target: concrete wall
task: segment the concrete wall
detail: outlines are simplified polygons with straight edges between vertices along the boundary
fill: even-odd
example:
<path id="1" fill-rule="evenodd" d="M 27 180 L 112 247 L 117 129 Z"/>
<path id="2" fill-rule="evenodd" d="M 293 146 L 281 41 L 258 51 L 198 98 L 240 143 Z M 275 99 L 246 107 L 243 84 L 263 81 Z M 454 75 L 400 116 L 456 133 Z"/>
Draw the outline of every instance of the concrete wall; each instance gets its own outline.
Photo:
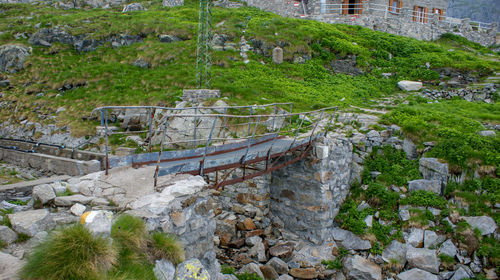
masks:
<path id="1" fill-rule="evenodd" d="M 0 148 L 0 160 L 6 162 L 14 164 L 23 167 L 28 167 L 36 169 L 49 171 L 56 174 L 63 174 L 73 176 L 80 176 L 99 171 L 101 170 L 101 163 L 97 160 L 84 161 L 59 157 L 36 153 L 28 153 L 7 149 Z"/>

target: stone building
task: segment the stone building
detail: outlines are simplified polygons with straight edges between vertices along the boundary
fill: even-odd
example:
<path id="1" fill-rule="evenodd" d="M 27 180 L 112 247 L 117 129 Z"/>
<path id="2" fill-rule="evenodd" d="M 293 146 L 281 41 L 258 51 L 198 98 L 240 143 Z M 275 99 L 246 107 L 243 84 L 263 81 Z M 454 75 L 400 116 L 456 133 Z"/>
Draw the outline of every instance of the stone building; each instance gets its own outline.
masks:
<path id="1" fill-rule="evenodd" d="M 495 44 L 498 23 L 487 24 L 476 22 L 472 22 L 468 19 L 458 19 L 445 16 L 448 5 L 448 0 L 246 0 L 248 5 L 253 6 L 276 13 L 282 16 L 312 19 L 329 23 L 339 23 L 363 26 L 375 30 L 414 38 L 422 40 L 435 40 L 445 33 L 453 33 L 486 46 Z"/>

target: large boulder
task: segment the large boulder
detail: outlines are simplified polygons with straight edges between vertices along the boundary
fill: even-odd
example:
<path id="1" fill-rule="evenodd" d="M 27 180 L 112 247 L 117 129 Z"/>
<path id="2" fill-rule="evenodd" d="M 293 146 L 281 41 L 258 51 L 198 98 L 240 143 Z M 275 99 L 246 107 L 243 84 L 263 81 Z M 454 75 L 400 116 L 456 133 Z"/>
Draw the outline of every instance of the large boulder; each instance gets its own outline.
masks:
<path id="1" fill-rule="evenodd" d="M 13 228 L 17 233 L 23 233 L 32 236 L 36 235 L 39 231 L 47 231 L 53 228 L 55 224 L 50 215 L 49 210 L 45 209 L 25 211 L 7 215 Z"/>
<path id="2" fill-rule="evenodd" d="M 276 257 L 272 257 L 267 263 L 267 265 L 271 266 L 277 273 L 282 274 L 287 274 L 289 271 L 288 265 L 282 260 Z"/>
<path id="3" fill-rule="evenodd" d="M 60 29 L 56 27 L 57 28 L 47 28 L 41 29 L 32 35 L 28 41 L 30 44 L 48 47 L 52 45 L 53 43 L 58 42 L 64 44 L 68 44 L 73 45 L 75 38 L 70 34 L 65 31 Z"/>
<path id="4" fill-rule="evenodd" d="M 410 268 L 419 268 L 430 272 L 435 274 L 439 273 L 439 267 L 440 263 L 436 253 L 436 250 L 432 250 L 423 248 L 414 248 L 410 246 L 408 249 L 406 257 Z"/>
<path id="5" fill-rule="evenodd" d="M 410 270 L 408 270 L 397 275 L 396 278 L 398 280 L 414 280 L 418 279 L 427 280 L 439 280 L 438 276 L 424 270 L 418 269 L 419 268 L 414 268 Z"/>
<path id="6" fill-rule="evenodd" d="M 56 196 L 53 189 L 50 185 L 46 184 L 41 184 L 43 185 L 38 185 L 33 188 L 32 195 L 33 199 L 38 200 L 44 205 L 45 204 L 46 204 L 56 197 Z"/>
<path id="7" fill-rule="evenodd" d="M 348 279 L 374 280 L 382 280 L 382 273 L 381 268 L 377 265 L 366 259 L 358 255 L 348 257 L 344 262 L 343 267 L 344 272 Z"/>
<path id="8" fill-rule="evenodd" d="M 422 229 L 418 228 L 410 228 L 409 230 L 409 234 L 406 239 L 406 243 L 414 247 L 419 247 L 423 244 L 424 238 L 424 232 Z"/>
<path id="9" fill-rule="evenodd" d="M 464 220 L 469 224 L 470 224 L 473 229 L 477 229 L 476 228 L 480 230 L 482 235 L 488 235 L 496 232 L 496 231 L 498 227 L 494 220 L 490 217 L 486 216 L 473 216 L 471 217 L 463 217 Z"/>
<path id="10" fill-rule="evenodd" d="M 417 180 L 413 180 L 408 182 L 408 188 L 410 192 L 422 190 L 435 193 L 440 195 L 442 192 L 442 182 L 438 180 L 432 180 L 421 179 Z"/>
<path id="11" fill-rule="evenodd" d="M 423 86 L 422 82 L 419 82 L 411 81 L 404 80 L 399 82 L 398 83 L 399 88 L 405 91 L 416 91 L 420 90 Z"/>
<path id="12" fill-rule="evenodd" d="M 31 53 L 31 48 L 25 46 L 17 45 L 4 45 L 0 47 L 0 73 L 2 72 L 15 73 L 22 69 L 25 61 Z"/>
<path id="13" fill-rule="evenodd" d="M 0 252 L 0 279 L 5 280 L 10 280 L 19 279 L 18 274 L 20 270 L 24 264 L 24 262 L 13 256 L 2 252 Z"/>
<path id="14" fill-rule="evenodd" d="M 256 274 L 262 279 L 264 279 L 265 278 L 263 274 L 260 269 L 260 266 L 257 264 L 252 262 L 245 265 L 239 270 L 239 273 L 243 273 Z"/>
<path id="15" fill-rule="evenodd" d="M 449 239 L 443 243 L 439 249 L 439 252 L 437 253 L 449 256 L 454 257 L 457 255 L 458 251 L 457 247 L 454 244 L 451 240 L 452 239 Z"/>
<path id="16" fill-rule="evenodd" d="M 146 10 L 142 5 L 143 4 L 137 3 L 132 3 L 125 6 L 124 7 L 122 11 L 124 13 L 133 11 L 137 11 Z"/>

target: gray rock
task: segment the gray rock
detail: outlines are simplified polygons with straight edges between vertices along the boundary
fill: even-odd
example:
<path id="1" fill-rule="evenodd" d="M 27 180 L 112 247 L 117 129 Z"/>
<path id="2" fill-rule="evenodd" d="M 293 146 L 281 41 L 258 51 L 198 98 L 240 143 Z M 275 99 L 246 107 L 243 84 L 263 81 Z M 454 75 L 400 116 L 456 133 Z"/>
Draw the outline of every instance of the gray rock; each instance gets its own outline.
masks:
<path id="1" fill-rule="evenodd" d="M 464 267 L 461 266 L 458 270 L 456 270 L 451 279 L 452 280 L 473 279 L 475 277 L 473 273 L 471 271 L 467 271 Z"/>
<path id="2" fill-rule="evenodd" d="M 173 35 L 163 34 L 164 35 L 159 35 L 159 38 L 160 42 L 165 43 L 170 43 L 178 41 L 181 41 L 181 39 Z"/>
<path id="3" fill-rule="evenodd" d="M 350 256 L 344 261 L 343 266 L 343 270 L 346 275 L 348 279 L 373 280 L 382 280 L 382 273 L 381 268 L 377 265 L 366 259 L 358 255 L 353 255 L 355 256 Z"/>
<path id="4" fill-rule="evenodd" d="M 155 276 L 157 280 L 173 280 L 175 275 L 176 269 L 174 265 L 170 262 L 167 260 L 164 259 L 160 260 L 156 260 L 155 266 L 153 270 Z"/>
<path id="5" fill-rule="evenodd" d="M 406 259 L 407 245 L 399 242 L 397 240 L 393 240 L 384 250 L 382 256 L 383 260 L 388 263 L 391 263 L 393 259 L 394 260 L 400 263 L 402 267 L 404 267 L 406 263 Z"/>
<path id="6" fill-rule="evenodd" d="M 75 41 L 74 37 L 66 32 L 58 28 L 45 28 L 39 30 L 29 38 L 28 42 L 33 45 L 37 45 L 41 46 L 50 47 L 53 43 L 58 42 L 64 44 L 68 44 L 73 45 Z"/>
<path id="7" fill-rule="evenodd" d="M 424 248 L 429 248 L 433 247 L 434 248 L 444 241 L 446 237 L 437 234 L 433 231 L 427 230 L 425 230 L 424 235 Z"/>
<path id="8" fill-rule="evenodd" d="M 11 255 L 1 252 L 0 253 L 0 279 L 5 280 L 12 280 L 19 279 L 18 274 L 23 265 L 24 265 L 25 261 L 22 261 L 15 257 Z"/>
<path id="9" fill-rule="evenodd" d="M 403 142 L 403 143 L 402 147 L 407 156 L 407 159 L 412 160 L 416 159 L 418 156 L 417 148 L 414 144 L 410 139 L 405 138 Z"/>
<path id="10" fill-rule="evenodd" d="M 423 190 L 431 192 L 438 194 L 442 194 L 442 182 L 439 180 L 432 180 L 421 179 L 417 180 L 409 181 L 408 184 L 409 191 L 412 192 L 416 191 Z"/>
<path id="11" fill-rule="evenodd" d="M 396 278 L 398 280 L 418 280 L 416 279 L 423 280 L 439 280 L 439 277 L 429 272 L 417 268 L 413 268 L 413 269 L 403 272 L 397 275 Z"/>
<path id="12" fill-rule="evenodd" d="M 79 217 L 80 216 L 85 212 L 86 208 L 85 206 L 79 203 L 75 203 L 70 209 L 70 212 L 74 215 Z"/>
<path id="13" fill-rule="evenodd" d="M 54 204 L 57 206 L 62 206 L 69 207 L 76 203 L 79 203 L 85 205 L 89 204 L 96 197 L 89 197 L 78 194 L 76 195 L 57 197 L 54 200 Z"/>
<path id="14" fill-rule="evenodd" d="M 440 262 L 436 254 L 436 250 L 431 250 L 423 248 L 414 248 L 410 246 L 407 251 L 406 257 L 408 262 L 408 266 L 411 268 L 419 268 L 430 272 L 435 274 L 439 273 L 439 268 Z"/>
<path id="15" fill-rule="evenodd" d="M 10 80 L 6 79 L 7 80 L 1 80 L 0 83 L 0 87 L 6 87 L 10 85 Z"/>
<path id="16" fill-rule="evenodd" d="M 409 244 L 414 247 L 419 247 L 423 244 L 424 236 L 424 232 L 422 229 L 418 228 L 410 228 L 408 238 L 407 237 L 406 243 Z"/>
<path id="17" fill-rule="evenodd" d="M 20 45 L 2 45 L 0 48 L 0 73 L 2 72 L 15 73 L 22 69 L 23 65 L 27 58 L 31 53 L 31 48 Z"/>
<path id="18" fill-rule="evenodd" d="M 448 177 L 448 164 L 439 162 L 436 158 L 420 158 L 419 163 L 419 169 L 424 179 L 431 180 L 438 180 L 442 182 L 442 183 L 446 185 Z"/>
<path id="19" fill-rule="evenodd" d="M 451 240 L 452 239 L 448 239 L 440 246 L 438 254 L 442 254 L 454 257 L 457 255 L 458 251 L 457 247 L 454 244 Z"/>
<path id="20" fill-rule="evenodd" d="M 44 185 L 38 185 L 33 188 L 32 195 L 33 195 L 33 199 L 38 200 L 44 205 L 53 200 L 56 196 L 53 189 L 50 185 L 46 184 L 42 184 Z"/>
<path id="21" fill-rule="evenodd" d="M 398 83 L 399 88 L 405 91 L 416 91 L 420 90 L 423 86 L 422 82 L 417 82 L 404 80 L 399 82 Z"/>
<path id="22" fill-rule="evenodd" d="M 262 240 L 259 236 L 255 236 L 248 238 L 246 241 L 247 245 L 253 246 L 249 249 L 248 253 L 250 257 L 255 257 L 260 262 L 264 262 L 267 260 L 264 243 L 263 245 Z"/>
<path id="23" fill-rule="evenodd" d="M 267 265 L 269 265 L 274 268 L 275 271 L 280 274 L 287 274 L 289 270 L 288 265 L 282 260 L 276 257 L 272 257 L 267 263 Z"/>
<path id="24" fill-rule="evenodd" d="M 366 134 L 367 140 L 371 142 L 373 146 L 380 146 L 382 143 L 382 138 L 379 132 L 375 130 L 371 130 Z"/>
<path id="25" fill-rule="evenodd" d="M 17 238 L 18 237 L 16 232 L 13 231 L 13 230 L 6 226 L 0 225 L 0 242 L 1 240 L 4 244 L 8 245 L 14 242 Z"/>
<path id="26" fill-rule="evenodd" d="M 198 259 L 190 259 L 183 262 L 177 266 L 174 278 L 177 279 L 193 280 L 204 279 L 210 280 L 211 278 L 209 273 Z"/>
<path id="27" fill-rule="evenodd" d="M 243 266 L 239 271 L 238 273 L 242 273 L 246 272 L 251 274 L 255 273 L 256 274 L 263 279 L 265 279 L 264 275 L 262 273 L 258 264 L 252 262 Z"/>
<path id="28" fill-rule="evenodd" d="M 184 0 L 163 0 L 163 6 L 167 7 L 182 6 L 184 5 Z"/>
<path id="29" fill-rule="evenodd" d="M 281 276 L 277 279 L 280 280 L 291 280 L 295 279 L 291 276 L 286 274 L 282 275 L 279 275 Z"/>
<path id="30" fill-rule="evenodd" d="M 52 229 L 55 225 L 54 221 L 51 219 L 49 211 L 46 209 L 44 209 L 25 211 L 7 215 L 12 225 L 12 228 L 18 233 L 23 233 L 33 237 L 36 234 L 41 231 L 46 231 Z"/>
<path id="31" fill-rule="evenodd" d="M 94 234 L 99 235 L 108 236 L 110 235 L 113 216 L 113 213 L 109 211 L 100 210 L 96 211 L 91 211 L 82 216 L 82 223 L 88 230 Z"/>
<path id="32" fill-rule="evenodd" d="M 498 227 L 496 223 L 491 217 L 485 216 L 473 216 L 471 217 L 463 217 L 464 220 L 469 224 L 470 224 L 473 229 L 477 229 L 476 228 L 480 230 L 482 235 L 488 235 L 496 232 L 496 231 Z"/>
<path id="33" fill-rule="evenodd" d="M 402 221 L 408 221 L 410 219 L 410 215 L 409 210 L 405 209 L 403 209 L 399 211 L 399 216 Z"/>
<path id="34" fill-rule="evenodd" d="M 492 137 L 496 136 L 496 132 L 492 130 L 487 130 L 483 131 L 479 131 L 478 134 L 484 137 Z"/>
<path id="35" fill-rule="evenodd" d="M 122 13 L 124 13 L 133 11 L 137 11 L 146 10 L 142 5 L 143 4 L 137 3 L 132 3 L 127 5 L 123 8 Z"/>
<path id="36" fill-rule="evenodd" d="M 146 69 L 151 67 L 151 64 L 148 62 L 143 60 L 143 59 L 140 58 L 138 59 L 132 63 L 133 65 L 141 68 Z"/>
<path id="37" fill-rule="evenodd" d="M 332 252 L 333 248 L 336 248 L 336 244 L 334 242 L 330 242 L 320 245 L 315 245 L 302 243 L 297 245 L 299 249 L 294 252 L 292 259 L 303 266 L 310 267 L 314 267 L 320 265 L 322 260 L 327 260 L 332 258 Z"/>
<path id="38" fill-rule="evenodd" d="M 272 59 L 275 64 L 279 64 L 283 63 L 283 49 L 279 47 L 277 47 L 273 49 L 272 54 Z"/>
<path id="39" fill-rule="evenodd" d="M 353 250 L 368 250 L 371 248 L 371 244 L 368 240 L 364 240 L 359 237 L 353 233 L 349 231 L 338 228 L 335 228 L 330 231 L 332 237 L 335 241 L 339 241 L 346 249 Z"/>

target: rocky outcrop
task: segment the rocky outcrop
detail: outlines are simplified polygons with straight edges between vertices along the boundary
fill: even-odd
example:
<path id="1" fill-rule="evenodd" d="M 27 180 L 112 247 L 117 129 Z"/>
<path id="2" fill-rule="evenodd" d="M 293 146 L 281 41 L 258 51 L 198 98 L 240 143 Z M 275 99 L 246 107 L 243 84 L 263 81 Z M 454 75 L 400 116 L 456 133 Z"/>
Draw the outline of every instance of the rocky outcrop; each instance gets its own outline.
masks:
<path id="1" fill-rule="evenodd" d="M 22 233 L 26 234 L 30 236 L 35 236 L 38 232 L 52 229 L 55 225 L 47 209 L 41 209 L 35 210 L 24 211 L 8 215 L 8 219 L 9 219 L 13 229 L 18 233 Z"/>
<path id="2" fill-rule="evenodd" d="M 139 11 L 146 10 L 142 5 L 143 4 L 137 3 L 130 3 L 132 4 L 125 5 L 122 11 L 123 13 L 135 11 Z"/>
<path id="3" fill-rule="evenodd" d="M 33 45 L 37 45 L 46 47 L 50 47 L 54 43 L 58 42 L 59 43 L 73 45 L 76 51 L 80 53 L 83 52 L 93 51 L 106 43 L 110 43 L 113 48 L 124 46 L 128 46 L 134 43 L 141 42 L 143 41 L 142 36 L 125 34 L 111 35 L 108 36 L 104 39 L 96 39 L 92 38 L 92 34 L 84 35 L 71 35 L 63 29 L 59 27 L 55 27 L 53 28 L 48 28 L 40 29 L 29 38 L 29 43 Z"/>
<path id="4" fill-rule="evenodd" d="M 0 253 L 0 279 L 4 279 L 8 280 L 13 279 L 19 279 L 18 277 L 18 273 L 24 264 L 25 262 L 11 255 L 1 252 Z"/>
<path id="5" fill-rule="evenodd" d="M 460 98 L 470 102 L 477 102 L 494 103 L 498 96 L 496 84 L 491 84 L 487 84 L 482 87 L 474 88 L 470 87 L 466 88 L 462 88 L 454 90 L 433 90 L 427 89 L 422 91 L 420 94 L 422 97 L 427 98 L 434 101 L 437 101 L 441 99 L 445 99 Z"/>
<path id="6" fill-rule="evenodd" d="M 403 81 L 398 82 L 398 85 L 401 90 L 408 91 L 417 91 L 421 89 L 423 87 L 422 82 L 418 82 L 412 81 L 403 80 Z"/>
<path id="7" fill-rule="evenodd" d="M 0 48 L 0 73 L 2 72 L 15 73 L 22 69 L 25 62 L 27 58 L 31 53 L 31 48 L 25 46 L 19 45 L 2 45 Z"/>
<path id="8" fill-rule="evenodd" d="M 346 274 L 348 279 L 353 279 L 376 280 L 382 280 L 382 272 L 381 268 L 377 265 L 366 259 L 358 255 L 354 255 L 356 256 L 351 256 L 346 259 L 343 264 L 344 265 L 343 269 L 345 274 Z"/>

